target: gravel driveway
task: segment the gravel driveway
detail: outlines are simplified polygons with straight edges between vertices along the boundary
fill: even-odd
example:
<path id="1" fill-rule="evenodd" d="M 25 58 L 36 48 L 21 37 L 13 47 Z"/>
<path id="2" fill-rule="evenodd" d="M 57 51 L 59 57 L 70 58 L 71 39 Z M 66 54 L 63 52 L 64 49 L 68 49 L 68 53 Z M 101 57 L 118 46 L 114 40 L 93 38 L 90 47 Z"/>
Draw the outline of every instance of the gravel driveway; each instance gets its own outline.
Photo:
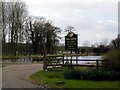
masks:
<path id="1" fill-rule="evenodd" d="M 33 83 L 28 79 L 29 75 L 30 75 L 39 70 L 42 70 L 43 65 L 41 64 L 28 64 L 24 65 L 8 65 L 10 66 L 3 67 L 2 72 L 2 88 L 42 88 L 42 87 Z"/>

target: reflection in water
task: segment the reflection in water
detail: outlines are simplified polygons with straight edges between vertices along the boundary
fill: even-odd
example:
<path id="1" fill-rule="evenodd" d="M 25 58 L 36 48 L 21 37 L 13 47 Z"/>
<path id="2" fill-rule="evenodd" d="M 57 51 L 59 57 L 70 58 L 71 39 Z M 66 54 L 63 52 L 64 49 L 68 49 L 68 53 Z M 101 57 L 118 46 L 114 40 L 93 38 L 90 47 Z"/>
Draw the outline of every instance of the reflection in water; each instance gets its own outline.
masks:
<path id="1" fill-rule="evenodd" d="M 102 56 L 79 56 L 78 59 L 83 59 L 83 60 L 87 59 L 94 60 L 98 59 L 102 59 Z M 76 59 L 76 57 L 72 57 L 72 59 Z M 69 60 L 71 57 L 68 57 Z M 66 56 L 65 59 L 67 58 Z"/>
<path id="2" fill-rule="evenodd" d="M 78 59 L 82 61 L 80 61 L 78 61 L 78 64 L 95 64 L 97 62 L 95 61 L 91 61 L 94 60 L 102 60 L 102 56 L 79 56 Z M 71 59 L 71 57 L 63 57 L 66 59 Z M 73 64 L 77 63 L 75 62 L 77 61 L 72 61 Z M 76 57 L 72 57 L 72 59 L 76 59 Z M 86 60 L 92 60 L 90 61 L 85 61 Z M 70 61 L 66 61 L 69 62 L 70 64 Z M 81 60 L 85 60 L 83 61 Z"/>

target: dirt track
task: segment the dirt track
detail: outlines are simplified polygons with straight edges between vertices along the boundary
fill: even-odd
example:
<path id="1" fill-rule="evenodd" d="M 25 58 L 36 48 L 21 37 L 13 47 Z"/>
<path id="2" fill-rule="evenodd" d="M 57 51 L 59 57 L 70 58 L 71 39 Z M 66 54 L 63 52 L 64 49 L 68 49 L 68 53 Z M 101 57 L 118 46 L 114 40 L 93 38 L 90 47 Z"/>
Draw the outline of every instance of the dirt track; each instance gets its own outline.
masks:
<path id="1" fill-rule="evenodd" d="M 29 75 L 30 75 L 39 70 L 42 70 L 42 64 L 28 64 L 24 65 L 11 65 L 4 67 L 3 66 L 2 73 L 2 88 L 40 88 L 42 87 L 33 83 L 28 79 Z"/>

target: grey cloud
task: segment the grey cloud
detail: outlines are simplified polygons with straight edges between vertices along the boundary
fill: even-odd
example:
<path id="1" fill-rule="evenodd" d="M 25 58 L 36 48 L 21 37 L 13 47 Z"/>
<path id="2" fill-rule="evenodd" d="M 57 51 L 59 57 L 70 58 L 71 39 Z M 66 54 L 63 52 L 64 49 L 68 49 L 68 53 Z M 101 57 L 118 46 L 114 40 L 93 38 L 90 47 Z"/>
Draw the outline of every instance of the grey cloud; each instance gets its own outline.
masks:
<path id="1" fill-rule="evenodd" d="M 30 6 L 34 8 L 34 7 L 38 7 L 44 9 L 42 8 L 49 9 L 63 9 L 61 10 L 70 9 L 68 8 L 73 9 L 83 9 L 81 10 L 88 9 L 97 9 L 95 8 L 100 9 L 105 9 L 103 10 L 108 9 L 106 10 L 110 9 L 108 10 L 114 9 L 115 6 L 117 6 L 117 1 L 114 1 L 114 2 L 111 0 L 109 0 L 109 3 L 107 0 L 105 1 L 106 0 L 102 1 L 97 2 L 99 1 L 94 2 L 96 1 L 93 2 L 93 0 L 90 2 L 91 1 L 81 0 L 67 0 L 61 1 L 63 0 L 58 1 L 58 0 L 57 1 L 53 0 L 44 2 L 41 0 L 37 2 L 32 4 L 31 2 Z"/>
<path id="2" fill-rule="evenodd" d="M 53 21 L 55 25 L 59 26 L 63 29 L 64 29 L 66 25 L 70 25 L 74 26 L 77 30 L 77 32 L 79 35 L 79 44 L 83 45 L 84 41 L 90 41 L 90 43 L 94 43 L 100 41 L 101 41 L 106 38 L 107 38 L 109 42 L 112 38 L 116 37 L 117 33 L 117 5 L 117 0 L 116 2 L 113 0 L 103 0 L 98 2 L 94 0 L 69 0 L 71 1 L 67 0 L 61 1 L 59 0 L 59 2 L 54 0 L 50 0 L 56 2 L 46 3 L 39 3 L 39 1 L 37 5 L 36 2 L 34 5 L 32 4 L 31 3 L 29 7 L 30 13 L 34 14 L 32 15 L 43 16 Z M 65 35 L 63 31 L 63 36 Z M 90 1 L 94 1 L 95 2 L 90 2 Z M 42 0 L 38 0 L 40 1 Z M 62 41 L 64 41 L 63 39 Z"/>

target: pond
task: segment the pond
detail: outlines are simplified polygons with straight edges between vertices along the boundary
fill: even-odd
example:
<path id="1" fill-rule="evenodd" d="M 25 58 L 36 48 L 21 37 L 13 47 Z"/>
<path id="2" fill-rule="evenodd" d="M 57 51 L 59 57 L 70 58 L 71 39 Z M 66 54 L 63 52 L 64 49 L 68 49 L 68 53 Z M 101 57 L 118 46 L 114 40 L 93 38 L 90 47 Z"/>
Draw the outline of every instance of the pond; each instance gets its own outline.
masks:
<path id="1" fill-rule="evenodd" d="M 91 60 L 102 59 L 102 56 L 78 56 L 78 59 L 84 59 L 82 60 L 90 59 Z M 73 56 L 72 59 L 76 59 L 75 55 L 74 58 Z M 68 57 L 68 59 L 70 59 L 71 57 Z M 63 57 L 66 59 L 67 57 Z"/>
<path id="2" fill-rule="evenodd" d="M 78 64 L 95 64 L 96 63 L 96 61 L 92 61 L 92 60 L 102 60 L 102 56 L 78 56 L 78 60 L 80 60 L 80 61 L 78 61 Z M 73 59 L 72 63 L 75 64 L 77 62 L 73 60 L 76 60 L 76 57 L 72 57 L 72 59 Z M 69 61 L 67 61 L 67 59 L 71 59 L 71 57 L 64 57 L 65 58 L 65 63 L 66 61 L 70 63 L 70 60 Z M 91 60 L 91 61 L 87 61 L 87 60 Z M 82 61 L 83 60 L 83 61 Z M 86 60 L 86 61 L 85 60 Z"/>

